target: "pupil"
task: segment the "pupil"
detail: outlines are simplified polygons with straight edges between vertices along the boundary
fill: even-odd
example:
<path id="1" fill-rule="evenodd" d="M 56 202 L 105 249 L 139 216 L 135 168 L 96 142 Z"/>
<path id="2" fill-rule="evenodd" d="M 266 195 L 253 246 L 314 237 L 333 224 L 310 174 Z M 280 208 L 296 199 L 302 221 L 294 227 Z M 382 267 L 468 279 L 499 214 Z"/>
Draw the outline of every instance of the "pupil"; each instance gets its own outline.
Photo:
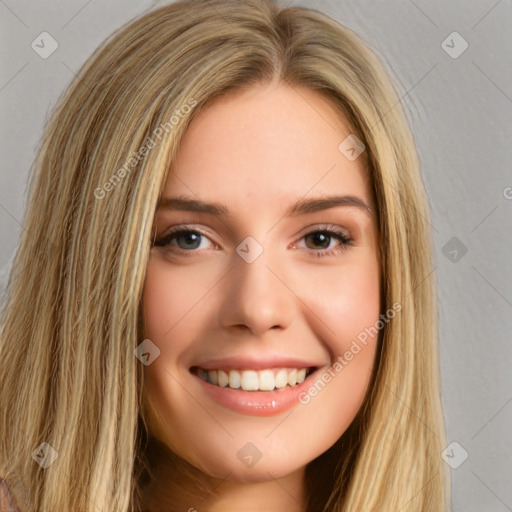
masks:
<path id="1" fill-rule="evenodd" d="M 325 247 L 325 242 L 327 242 L 327 247 L 329 244 L 329 237 L 322 233 L 317 233 L 313 235 L 312 235 L 315 240 L 315 245 L 321 245 L 323 244 Z M 317 244 L 316 243 L 320 238 L 320 242 Z"/>
<path id="2" fill-rule="evenodd" d="M 198 242 L 199 238 L 200 235 L 198 233 L 190 232 L 191 233 L 186 233 L 179 236 L 178 238 L 185 239 L 186 239 L 186 243 L 187 247 L 185 248 L 190 248 L 188 244 L 189 241 L 193 244 L 195 243 L 193 242 Z M 197 249 L 197 246 L 192 247 Z"/>

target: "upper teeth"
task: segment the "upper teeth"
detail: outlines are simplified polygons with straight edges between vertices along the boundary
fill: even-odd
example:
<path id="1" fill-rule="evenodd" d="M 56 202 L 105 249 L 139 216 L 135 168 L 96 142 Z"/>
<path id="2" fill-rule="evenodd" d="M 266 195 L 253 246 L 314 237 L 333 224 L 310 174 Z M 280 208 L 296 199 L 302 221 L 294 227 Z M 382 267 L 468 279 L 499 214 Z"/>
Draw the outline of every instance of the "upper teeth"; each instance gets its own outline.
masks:
<path id="1" fill-rule="evenodd" d="M 240 389 L 248 391 L 254 391 L 258 390 L 267 391 L 271 391 L 277 388 L 283 388 L 288 385 L 293 386 L 304 381 L 307 374 L 307 368 L 298 369 L 294 368 L 267 369 L 258 371 L 252 370 L 205 370 L 201 368 L 198 371 L 198 375 L 204 380 L 218 386 L 223 387 L 227 386 L 234 389 Z"/>

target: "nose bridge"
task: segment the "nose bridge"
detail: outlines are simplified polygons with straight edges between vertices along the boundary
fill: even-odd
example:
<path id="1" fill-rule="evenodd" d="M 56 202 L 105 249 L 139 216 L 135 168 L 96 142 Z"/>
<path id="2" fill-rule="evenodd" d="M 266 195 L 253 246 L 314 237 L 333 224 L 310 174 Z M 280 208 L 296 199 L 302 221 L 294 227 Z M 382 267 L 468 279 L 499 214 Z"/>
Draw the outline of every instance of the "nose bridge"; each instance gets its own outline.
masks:
<path id="1" fill-rule="evenodd" d="M 244 325 L 255 333 L 261 334 L 267 330 L 277 326 L 284 328 L 291 322 L 293 307 L 293 295 L 283 282 L 285 278 L 280 276 L 282 265 L 279 265 L 279 256 L 276 251 L 269 249 L 251 237 L 247 237 L 237 248 L 232 261 L 233 267 L 229 277 L 223 307 L 221 311 L 222 321 L 225 327 Z"/>

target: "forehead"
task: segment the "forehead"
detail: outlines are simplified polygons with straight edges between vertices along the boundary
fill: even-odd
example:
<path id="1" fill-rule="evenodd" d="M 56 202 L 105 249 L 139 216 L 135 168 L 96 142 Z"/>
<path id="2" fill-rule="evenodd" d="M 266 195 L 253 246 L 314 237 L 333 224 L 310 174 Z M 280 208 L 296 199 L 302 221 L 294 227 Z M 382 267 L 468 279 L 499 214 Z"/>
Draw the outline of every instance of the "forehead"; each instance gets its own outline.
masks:
<path id="1" fill-rule="evenodd" d="M 358 196 L 371 205 L 371 192 L 367 186 L 364 154 L 352 162 L 339 149 L 340 144 L 353 131 L 337 109 L 323 95 L 307 89 L 274 84 L 254 86 L 217 100 L 195 116 L 184 135 L 166 182 L 163 195 L 191 195 L 209 201 L 221 200 L 234 206 L 266 208 L 266 211 L 281 210 L 289 203 L 308 196 L 341 194 Z"/>

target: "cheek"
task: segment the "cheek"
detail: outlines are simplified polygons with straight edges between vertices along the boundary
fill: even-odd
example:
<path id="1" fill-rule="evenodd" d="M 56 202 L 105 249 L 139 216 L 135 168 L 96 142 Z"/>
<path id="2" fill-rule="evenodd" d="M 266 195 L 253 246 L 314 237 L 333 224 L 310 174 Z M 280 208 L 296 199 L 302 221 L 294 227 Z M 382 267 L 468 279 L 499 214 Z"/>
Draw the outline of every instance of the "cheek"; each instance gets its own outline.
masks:
<path id="1" fill-rule="evenodd" d="M 309 302 L 314 310 L 326 325 L 328 332 L 327 338 L 332 355 L 342 353 L 350 347 L 352 340 L 371 327 L 378 321 L 380 312 L 380 276 L 378 264 L 374 258 L 356 255 L 351 262 L 335 270 L 329 275 L 329 279 L 318 279 L 313 293 L 311 293 Z M 377 337 L 373 331 L 368 336 L 368 340 L 376 341 Z"/>
<path id="2" fill-rule="evenodd" d="M 143 305 L 145 329 L 145 334 L 148 339 L 161 339 L 172 326 L 172 316 L 180 302 L 177 299 L 177 294 L 173 292 L 177 285 L 162 275 L 162 271 L 157 263 L 150 261 L 147 268 L 146 276 L 143 294 Z"/>
<path id="3" fill-rule="evenodd" d="M 361 251 L 346 259 L 343 266 L 333 267 L 328 271 L 324 268 L 314 276 L 309 275 L 307 282 L 301 282 L 304 302 L 308 307 L 304 309 L 304 314 L 321 338 L 326 349 L 329 353 L 331 362 L 330 366 L 319 373 L 308 390 L 300 397 L 303 413 L 312 418 L 316 418 L 317 428 L 323 432 L 323 442 L 325 447 L 331 446 L 348 427 L 362 404 L 370 380 L 375 358 L 379 332 L 378 328 L 380 313 L 380 274 L 378 262 L 372 253 L 365 253 Z M 315 282 L 314 289 L 306 285 Z"/>
<path id="4" fill-rule="evenodd" d="M 159 260 L 150 260 L 147 269 L 142 301 L 144 324 L 144 338 L 149 340 L 157 346 L 160 351 L 159 356 L 150 364 L 144 367 L 145 383 L 145 389 L 151 396 L 151 403 L 161 411 L 162 404 L 169 399 L 168 393 L 172 393 L 173 386 L 169 382 L 170 378 L 169 373 L 176 375 L 177 361 L 176 355 L 180 354 L 186 347 L 186 337 L 175 336 L 181 327 L 180 320 L 185 319 L 187 311 L 190 307 L 190 299 L 186 297 L 192 287 L 184 287 L 175 272 L 171 277 Z M 170 345 L 172 339 L 172 351 Z"/>
<path id="5" fill-rule="evenodd" d="M 351 268 L 346 267 L 330 280 L 324 283 L 316 289 L 315 298 L 310 303 L 328 329 L 324 329 L 326 345 L 331 357 L 331 366 L 319 375 L 300 399 L 305 411 L 313 417 L 322 418 L 322 427 L 325 447 L 331 446 L 348 427 L 353 420 L 362 404 L 370 380 L 375 358 L 378 336 L 378 331 L 375 327 L 379 320 L 380 310 L 380 277 L 377 265 L 354 264 Z"/>
<path id="6" fill-rule="evenodd" d="M 144 416 L 149 425 L 151 434 L 169 446 L 173 451 L 178 452 L 171 441 L 173 437 L 170 433 L 179 433 L 180 428 L 186 430 L 186 425 L 180 424 L 180 416 L 175 414 L 175 410 L 186 410 L 187 406 L 183 399 L 178 382 L 184 379 L 179 366 L 180 356 L 187 348 L 187 336 L 182 336 L 180 329 L 186 328 L 186 318 L 192 304 L 198 301 L 193 295 L 194 287 L 190 280 L 194 276 L 188 275 L 187 284 L 180 277 L 180 272 L 169 272 L 169 266 L 157 258 L 152 258 L 148 264 L 142 300 L 144 323 L 144 338 L 151 340 L 160 350 L 159 356 L 150 364 L 144 367 L 144 385 L 143 404 Z"/>
<path id="7" fill-rule="evenodd" d="M 178 272 L 164 261 L 155 258 L 148 263 L 143 294 L 143 305 L 145 334 L 147 338 L 164 341 L 182 327 L 182 322 L 190 311 L 193 305 L 199 301 L 208 283 L 200 274 L 188 272 Z M 176 343 L 173 335 L 173 344 Z"/>

